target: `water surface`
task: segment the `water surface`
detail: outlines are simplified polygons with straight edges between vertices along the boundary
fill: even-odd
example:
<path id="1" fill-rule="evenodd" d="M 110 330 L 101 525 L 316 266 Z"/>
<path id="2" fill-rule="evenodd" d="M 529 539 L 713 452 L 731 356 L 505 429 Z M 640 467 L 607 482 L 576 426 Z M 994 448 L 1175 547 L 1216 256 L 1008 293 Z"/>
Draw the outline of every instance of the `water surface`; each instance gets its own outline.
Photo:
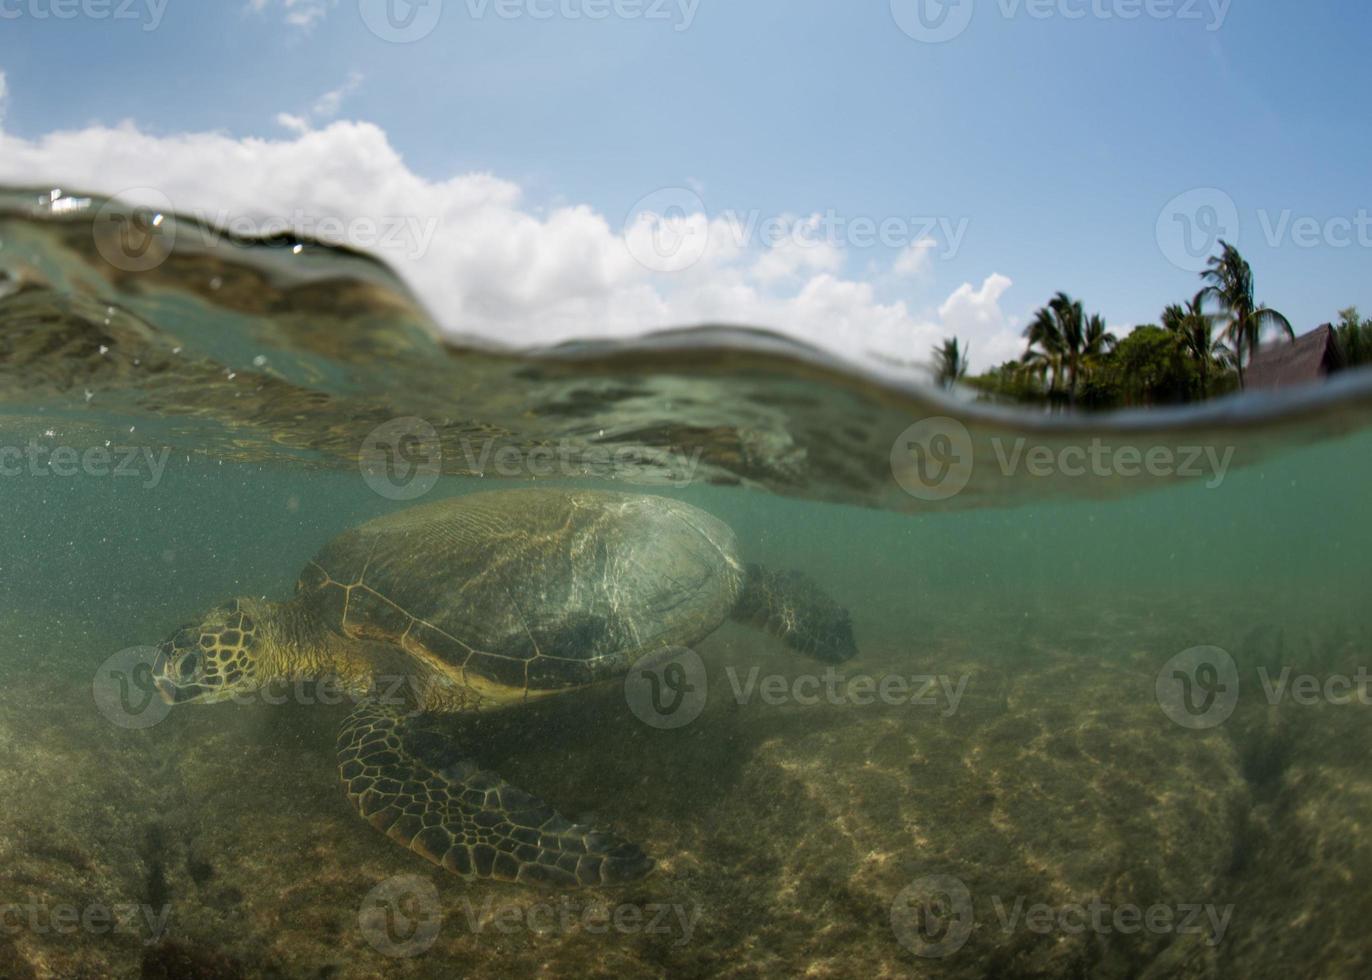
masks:
<path id="1" fill-rule="evenodd" d="M 560 976 L 1361 976 L 1369 953 L 1370 800 L 1366 593 L 1371 381 L 1350 374 L 1321 389 L 1120 418 L 1048 418 L 941 396 L 875 365 L 848 365 L 766 333 L 716 328 L 530 352 L 441 343 L 432 319 L 384 267 L 311 242 L 214 240 L 167 221 L 137 257 L 108 236 L 126 228 L 102 201 L 19 189 L 0 195 L 0 434 L 6 546 L 0 553 L 0 822 L 0 972 L 7 976 Z M 346 708 L 297 691 L 286 702 L 177 708 L 147 725 L 99 710 L 112 656 L 151 644 L 226 597 L 289 597 L 301 566 L 335 533 L 416 502 L 530 483 L 677 495 L 729 522 L 749 560 L 806 572 L 851 612 L 861 650 L 837 681 L 769 636 L 729 623 L 699 646 L 709 693 L 698 719 L 676 728 L 643 723 L 619 685 L 456 726 L 484 764 L 559 806 L 636 840 L 660 862 L 654 875 L 627 888 L 553 894 L 450 877 L 385 840 L 356 817 L 337 791 L 332 734 Z M 853 697 L 861 678 L 906 683 L 906 700 Z M 120 911 L 67 929 L 52 918 L 63 909 Z"/>

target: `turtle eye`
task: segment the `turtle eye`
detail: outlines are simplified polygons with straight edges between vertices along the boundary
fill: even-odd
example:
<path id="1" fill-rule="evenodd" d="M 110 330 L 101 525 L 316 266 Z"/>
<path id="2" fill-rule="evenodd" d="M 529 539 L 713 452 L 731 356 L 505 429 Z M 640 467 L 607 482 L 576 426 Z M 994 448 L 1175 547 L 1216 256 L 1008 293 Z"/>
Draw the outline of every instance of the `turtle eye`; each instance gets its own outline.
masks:
<path id="1" fill-rule="evenodd" d="M 193 677 L 199 665 L 199 654 L 191 653 L 183 657 L 178 667 L 178 673 L 183 680 L 188 680 Z"/>

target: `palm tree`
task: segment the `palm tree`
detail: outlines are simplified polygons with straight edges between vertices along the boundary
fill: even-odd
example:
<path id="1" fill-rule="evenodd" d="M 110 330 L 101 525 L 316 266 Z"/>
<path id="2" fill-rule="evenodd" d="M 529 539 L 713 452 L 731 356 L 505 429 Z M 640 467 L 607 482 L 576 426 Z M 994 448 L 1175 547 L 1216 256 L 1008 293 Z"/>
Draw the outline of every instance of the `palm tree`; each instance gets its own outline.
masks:
<path id="1" fill-rule="evenodd" d="M 1215 337 L 1213 333 L 1216 315 L 1207 313 L 1203 309 L 1207 294 L 1203 289 L 1184 306 L 1175 303 L 1164 310 L 1161 320 L 1163 327 L 1174 335 L 1180 347 L 1197 365 L 1201 399 L 1207 398 L 1209 393 L 1209 381 L 1212 370 L 1216 368 L 1222 370 L 1233 364 L 1233 354 L 1220 338 Z"/>
<path id="2" fill-rule="evenodd" d="M 1066 300 L 1066 305 L 1070 306 L 1070 301 L 1062 292 L 1049 305 L 1038 310 L 1023 333 L 1028 343 L 1022 361 L 1035 373 L 1049 378 L 1049 394 L 1058 392 L 1062 372 L 1067 359 L 1067 334 L 1069 329 L 1060 316 L 1065 306 L 1059 300 Z"/>
<path id="3" fill-rule="evenodd" d="M 940 387 L 950 388 L 965 376 L 969 367 L 967 353 L 961 349 L 958 338 L 945 339 L 942 344 L 933 348 L 935 377 Z"/>
<path id="4" fill-rule="evenodd" d="M 1343 358 L 1349 367 L 1359 366 L 1372 360 L 1372 320 L 1362 321 L 1357 307 L 1351 307 L 1339 312 L 1340 321 L 1335 328 Z"/>
<path id="5" fill-rule="evenodd" d="M 1107 354 L 1113 351 L 1118 342 L 1116 336 L 1108 330 L 1103 317 L 1094 313 L 1087 321 L 1081 357 L 1081 367 L 1087 375 L 1098 366 Z"/>
<path id="6" fill-rule="evenodd" d="M 1074 300 L 1063 292 L 1059 292 L 1046 307 L 1039 309 L 1024 332 L 1029 345 L 1022 361 L 1044 374 L 1052 374 L 1051 391 L 1057 391 L 1061 377 L 1066 373 L 1068 404 L 1075 404 L 1078 385 L 1083 368 L 1090 369 L 1104 353 L 1113 348 L 1117 338 L 1107 331 L 1104 321 L 1099 315 L 1085 316 L 1082 302 Z"/>
<path id="7" fill-rule="evenodd" d="M 1244 350 L 1255 351 L 1264 329 L 1272 325 L 1280 328 L 1290 339 L 1294 339 L 1294 330 L 1285 316 L 1274 310 L 1256 303 L 1252 268 L 1233 245 L 1221 240 L 1222 253 L 1209 259 L 1209 268 L 1200 275 L 1207 284 L 1200 295 L 1206 299 L 1214 298 L 1229 321 L 1224 334 L 1232 349 L 1241 389 L 1244 385 Z"/>

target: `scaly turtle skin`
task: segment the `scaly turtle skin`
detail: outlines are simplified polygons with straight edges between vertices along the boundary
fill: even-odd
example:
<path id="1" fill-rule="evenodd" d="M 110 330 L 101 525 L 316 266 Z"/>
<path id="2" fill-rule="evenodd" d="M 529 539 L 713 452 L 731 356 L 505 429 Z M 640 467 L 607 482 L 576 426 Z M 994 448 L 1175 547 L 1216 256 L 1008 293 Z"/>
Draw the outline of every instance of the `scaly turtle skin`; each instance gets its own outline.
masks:
<path id="1" fill-rule="evenodd" d="M 333 539 L 302 571 L 294 598 L 282 604 L 240 598 L 214 609 L 198 624 L 182 628 L 161 645 L 153 673 L 159 691 L 171 703 L 221 701 L 278 679 L 337 677 L 364 697 L 342 726 L 337 744 L 340 777 L 349 800 L 375 828 L 456 875 L 563 885 L 607 884 L 638 879 L 654 864 L 639 848 L 609 833 L 569 822 L 544 803 L 479 768 L 448 738 L 425 727 L 424 713 L 450 714 L 506 707 L 623 676 L 637 659 L 670 646 L 690 646 L 712 633 L 729 615 L 765 627 L 799 651 L 829 662 L 844 661 L 857 653 L 847 613 L 800 573 L 776 573 L 741 562 L 734 534 L 725 524 L 696 507 L 665 497 L 602 492 L 534 489 L 498 491 L 433 502 L 368 522 Z M 382 678 L 404 678 L 406 699 L 382 692 Z"/>

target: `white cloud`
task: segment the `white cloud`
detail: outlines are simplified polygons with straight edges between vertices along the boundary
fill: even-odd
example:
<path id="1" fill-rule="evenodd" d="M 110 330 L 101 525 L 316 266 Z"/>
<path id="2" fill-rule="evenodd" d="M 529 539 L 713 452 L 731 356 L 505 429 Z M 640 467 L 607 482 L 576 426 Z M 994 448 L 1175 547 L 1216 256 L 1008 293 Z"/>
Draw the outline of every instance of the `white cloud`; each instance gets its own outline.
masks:
<path id="1" fill-rule="evenodd" d="M 805 219 L 786 221 L 786 231 L 764 249 L 752 268 L 752 276 L 761 283 L 770 284 L 802 279 L 809 274 L 827 272 L 836 273 L 844 265 L 844 254 L 835 243 L 823 240 L 823 218 L 817 214 Z M 737 240 L 747 241 L 747 230 L 737 222 L 733 222 L 732 232 Z"/>
<path id="2" fill-rule="evenodd" d="M 912 279 L 927 276 L 931 268 L 934 250 L 938 244 L 933 238 L 925 238 L 911 244 L 900 253 L 893 265 L 892 271 L 899 277 Z"/>
<path id="3" fill-rule="evenodd" d="M 308 119 L 303 116 L 282 112 L 276 115 L 275 120 L 280 126 L 293 132 L 302 134 L 308 132 L 311 128 Z"/>
<path id="4" fill-rule="evenodd" d="M 3 125 L 8 101 L 8 86 L 6 74 L 0 70 L 0 125 Z"/>
<path id="5" fill-rule="evenodd" d="M 315 122 L 332 120 L 339 114 L 343 100 L 360 88 L 364 75 L 353 70 L 342 85 L 321 95 L 306 113 L 300 114 L 281 112 L 276 115 L 275 120 L 282 127 L 298 134 L 303 134 L 314 128 Z"/>
<path id="6" fill-rule="evenodd" d="M 358 71 L 351 71 L 346 81 L 339 87 L 326 93 L 315 101 L 310 114 L 315 118 L 321 120 L 331 120 L 339 114 L 342 102 L 345 98 L 355 92 L 360 87 L 363 77 Z"/>
<path id="7" fill-rule="evenodd" d="M 249 8 L 258 14 L 269 8 L 280 9 L 287 24 L 308 31 L 325 18 L 330 8 L 335 4 L 337 0 L 249 0 Z"/>
<path id="8" fill-rule="evenodd" d="M 1003 275 L 993 274 L 984 281 L 980 289 L 975 289 L 969 284 L 963 284 L 940 307 L 939 316 L 949 335 L 961 337 L 969 349 L 969 358 L 978 370 L 1017 358 L 1022 352 L 1024 343 L 1014 320 L 1007 317 L 1000 305 L 1001 298 L 1013 282 Z"/>
<path id="9" fill-rule="evenodd" d="M 54 133 L 30 141 L 0 132 L 0 182 L 31 184 L 37 181 L 158 204 L 219 223 L 281 221 L 307 234 L 369 247 L 399 270 L 446 329 L 521 344 L 546 343 L 578 336 L 623 336 L 666 327 L 712 322 L 771 327 L 851 357 L 877 352 L 908 361 L 925 361 L 933 344 L 954 333 L 970 345 L 977 368 L 1018 354 L 1019 338 L 999 303 L 1012 281 L 1000 275 L 959 287 L 935 313 L 917 315 L 903 300 L 883 301 L 873 283 L 843 278 L 844 252 L 834 244 L 802 245 L 786 239 L 774 247 L 751 243 L 730 220 L 690 214 L 679 219 L 687 230 L 704 237 L 699 261 L 679 272 L 655 273 L 635 259 L 621 223 L 583 205 L 536 211 L 525 204 L 517 184 L 479 172 L 434 182 L 411 171 L 380 128 L 369 123 L 336 122 L 315 131 L 300 117 L 283 114 L 277 119 L 295 134 L 285 139 L 235 138 L 217 132 L 151 136 L 130 124 Z"/>

